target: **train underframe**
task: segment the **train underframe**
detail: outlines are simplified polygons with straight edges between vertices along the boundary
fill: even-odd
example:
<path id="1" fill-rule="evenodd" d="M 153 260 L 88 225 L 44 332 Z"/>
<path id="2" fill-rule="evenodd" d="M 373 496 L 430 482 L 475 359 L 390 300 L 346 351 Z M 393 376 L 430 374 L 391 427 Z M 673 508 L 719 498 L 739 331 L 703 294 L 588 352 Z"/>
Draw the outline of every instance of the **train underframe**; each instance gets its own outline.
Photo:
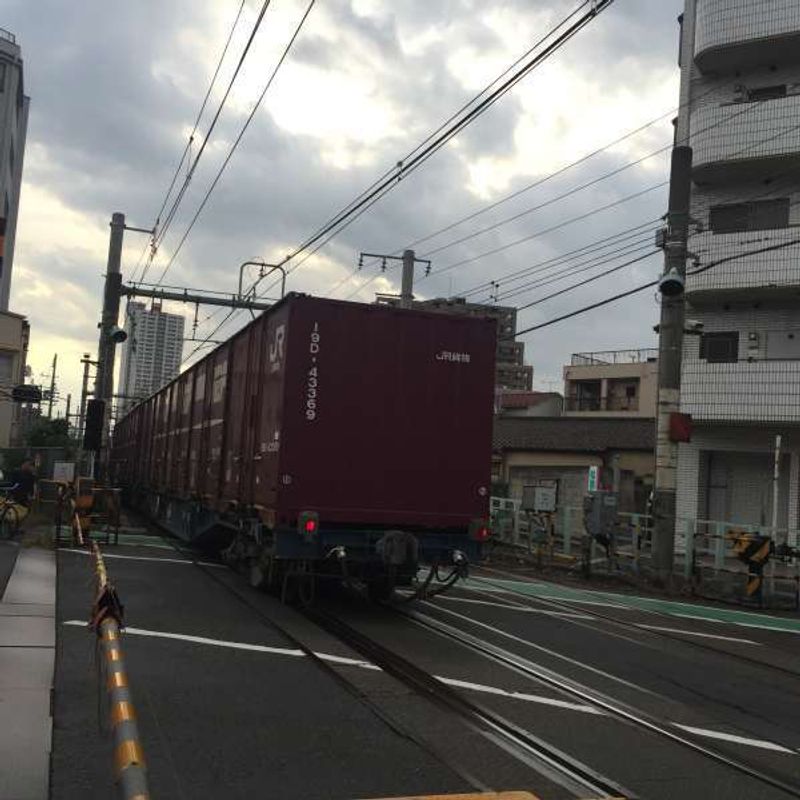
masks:
<path id="1" fill-rule="evenodd" d="M 448 530 L 414 529 L 400 530 L 396 527 L 374 527 L 320 524 L 307 535 L 296 526 L 280 525 L 269 529 L 253 509 L 233 508 L 223 512 L 210 509 L 195 501 L 168 497 L 150 492 L 139 492 L 130 498 L 132 504 L 179 538 L 220 554 L 224 561 L 247 576 L 251 585 L 279 593 L 285 602 L 312 603 L 321 582 L 344 582 L 362 586 L 373 600 L 388 600 L 396 588 L 406 587 L 412 596 L 429 597 L 446 590 L 467 575 L 469 566 L 480 558 L 481 544 L 466 529 Z"/>

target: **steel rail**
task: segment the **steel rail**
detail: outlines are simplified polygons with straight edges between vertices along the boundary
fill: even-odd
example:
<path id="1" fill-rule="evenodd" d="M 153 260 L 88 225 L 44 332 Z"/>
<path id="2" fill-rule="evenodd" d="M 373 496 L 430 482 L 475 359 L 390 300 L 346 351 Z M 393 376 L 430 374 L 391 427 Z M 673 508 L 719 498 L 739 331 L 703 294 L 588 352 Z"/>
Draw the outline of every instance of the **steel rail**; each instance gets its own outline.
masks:
<path id="1" fill-rule="evenodd" d="M 465 720 L 469 725 L 526 765 L 579 796 L 584 790 L 603 798 L 634 798 L 633 793 L 526 730 L 479 704 L 468 699 L 432 675 L 330 614 L 315 609 L 306 611 L 306 616 L 318 625 L 380 668 L 417 692 Z"/>
<path id="2" fill-rule="evenodd" d="M 688 646 L 728 657 L 732 657 L 749 665 L 780 673 L 795 678 L 800 677 L 800 671 L 750 657 L 733 650 L 725 650 L 708 643 L 684 638 L 679 635 L 660 630 L 639 628 L 641 632 L 646 633 L 676 642 L 680 642 Z M 513 595 L 518 598 L 535 601 L 555 610 L 572 612 L 579 610 L 586 611 L 578 604 L 570 603 L 569 599 L 556 600 L 552 598 L 540 598 L 512 588 L 503 587 L 503 591 Z M 610 615 L 597 611 L 593 606 L 591 615 L 609 623 L 630 633 L 630 624 Z M 496 583 L 492 583 L 492 579 L 470 575 L 470 580 L 497 588 Z M 598 631 L 599 627 L 582 620 L 566 620 L 572 624 Z M 519 580 L 518 576 L 495 569 L 481 566 L 482 570 L 496 572 L 510 579 Z M 656 613 L 644 608 L 645 613 Z M 467 591 L 476 591 L 464 586 Z"/>
<path id="3" fill-rule="evenodd" d="M 396 609 L 396 613 L 414 622 L 421 627 L 455 641 L 470 650 L 546 685 L 603 711 L 609 715 L 669 740 L 758 781 L 771 786 L 793 797 L 800 798 L 800 786 L 794 786 L 777 777 L 722 753 L 662 725 L 647 713 L 610 698 L 575 681 L 563 677 L 519 655 L 470 634 L 460 629 L 417 611 Z"/>

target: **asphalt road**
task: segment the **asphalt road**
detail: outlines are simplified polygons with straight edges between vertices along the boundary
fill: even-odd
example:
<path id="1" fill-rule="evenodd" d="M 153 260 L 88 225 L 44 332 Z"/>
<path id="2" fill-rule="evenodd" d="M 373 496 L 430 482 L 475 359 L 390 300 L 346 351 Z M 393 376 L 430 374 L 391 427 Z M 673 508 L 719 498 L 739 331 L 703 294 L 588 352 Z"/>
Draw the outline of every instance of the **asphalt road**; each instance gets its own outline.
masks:
<path id="1" fill-rule="evenodd" d="M 333 615 L 479 705 L 635 795 L 647 798 L 783 798 L 800 795 L 800 627 L 791 619 L 770 630 L 768 618 L 753 614 L 720 621 L 718 615 L 694 606 L 651 607 L 648 603 L 580 592 L 487 572 L 447 596 L 402 608 L 422 616 L 415 620 L 346 592 L 328 594 L 320 601 Z M 540 769 L 408 685 L 365 662 L 363 656 L 272 597 L 251 590 L 240 576 L 213 564 L 198 565 L 157 539 L 108 549 L 107 566 L 125 604 L 128 630 L 123 643 L 155 798 L 270 797 L 337 800 L 494 789 L 529 789 L 546 800 L 577 796 L 554 772 Z M 92 636 L 83 625 L 91 598 L 89 563 L 85 553 L 59 553 L 59 592 L 52 798 L 107 798 L 112 784 L 110 739 L 98 729 L 98 692 Z M 523 660 L 534 672 L 568 682 L 566 689 L 504 664 L 423 625 L 427 617 Z M 764 782 L 764 775 L 793 788 L 795 795 Z"/>

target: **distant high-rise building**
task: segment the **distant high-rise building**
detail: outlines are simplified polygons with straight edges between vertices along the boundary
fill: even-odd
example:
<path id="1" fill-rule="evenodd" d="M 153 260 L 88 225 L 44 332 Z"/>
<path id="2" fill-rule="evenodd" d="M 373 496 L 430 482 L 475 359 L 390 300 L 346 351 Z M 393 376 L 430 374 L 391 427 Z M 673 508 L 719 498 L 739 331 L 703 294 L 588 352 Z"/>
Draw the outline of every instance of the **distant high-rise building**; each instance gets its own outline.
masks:
<path id="1" fill-rule="evenodd" d="M 681 388 L 681 410 L 694 418 L 691 442 L 679 445 L 676 530 L 683 535 L 687 519 L 720 521 L 761 530 L 776 526 L 778 540 L 797 543 L 800 514 L 800 238 L 800 5 L 796 0 L 686 0 L 679 57 L 681 66 L 681 107 L 676 123 L 676 142 L 693 148 L 690 251 L 700 259 L 700 269 L 689 267 L 685 287 L 686 319 L 697 334 L 684 337 Z M 783 437 L 778 457 L 775 452 L 777 434 Z"/>
<path id="2" fill-rule="evenodd" d="M 138 400 L 146 398 L 178 375 L 182 358 L 185 318 L 180 315 L 163 312 L 158 304 L 148 309 L 144 303 L 130 302 L 127 308 L 125 328 L 128 337 L 122 349 L 120 382 L 122 399 L 119 406 L 123 412 Z"/>
<path id="3" fill-rule="evenodd" d="M 23 67 L 20 48 L 13 34 L 0 28 L 0 310 L 8 311 L 14 248 L 28 116 L 29 99 L 23 92 Z"/>

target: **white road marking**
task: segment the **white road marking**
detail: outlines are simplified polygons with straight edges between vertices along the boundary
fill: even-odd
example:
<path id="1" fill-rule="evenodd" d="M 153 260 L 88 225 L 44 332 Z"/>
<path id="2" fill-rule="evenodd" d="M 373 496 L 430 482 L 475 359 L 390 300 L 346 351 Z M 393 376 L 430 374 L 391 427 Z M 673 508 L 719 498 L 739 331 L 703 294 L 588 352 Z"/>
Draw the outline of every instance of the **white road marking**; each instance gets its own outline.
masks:
<path id="1" fill-rule="evenodd" d="M 674 723 L 676 727 L 691 733 L 716 739 L 773 751 L 790 754 L 794 754 L 794 751 L 784 746 L 769 741 L 754 739 L 728 733 Z"/>
<path id="2" fill-rule="evenodd" d="M 306 653 L 299 649 L 283 648 L 247 643 L 213 639 L 205 637 L 129 627 L 124 627 L 124 633 L 128 635 L 168 639 L 232 649 L 295 657 L 305 657 Z M 447 685 L 472 691 L 506 697 L 513 699 L 604 716 L 603 712 L 591 706 L 479 684 L 443 676 L 435 676 L 438 680 Z M 319 652 L 314 652 L 315 657 L 326 662 L 375 671 L 382 671 L 380 667 L 367 661 Z M 63 625 L 87 628 L 87 622 L 80 620 L 68 620 Z"/>
<path id="3" fill-rule="evenodd" d="M 672 615 L 683 618 L 699 620 L 712 623 L 732 625 L 749 628 L 755 628 L 761 631 L 779 633 L 800 634 L 800 630 L 795 630 L 787 628 L 781 628 L 769 626 L 765 626 L 757 623 L 750 623 L 734 620 L 718 619 L 690 614 L 676 613 Z"/>
<path id="4" fill-rule="evenodd" d="M 746 639 L 686 630 L 646 624 L 635 624 L 635 627 L 649 630 L 680 634 L 689 636 L 693 636 L 753 645 L 760 646 L 760 643 L 755 641 Z"/>
<path id="5" fill-rule="evenodd" d="M 574 603 L 589 605 L 612 608 L 623 610 L 634 611 L 638 610 L 631 607 L 619 604 L 592 600 L 588 600 L 581 598 L 567 598 L 559 596 L 545 595 L 530 595 L 531 597 L 548 600 L 556 601 L 567 604 Z"/>
<path id="6" fill-rule="evenodd" d="M 521 605 L 516 605 L 458 597 L 452 595 L 442 594 L 436 599 L 456 602 L 469 603 L 494 607 L 523 612 L 540 614 L 548 616 L 593 620 L 596 617 L 578 612 L 561 611 L 533 608 L 529 606 Z"/>
<path id="7" fill-rule="evenodd" d="M 604 712 L 592 706 L 535 695 L 520 692 L 504 690 L 499 688 L 440 676 L 434 676 L 440 681 L 450 686 L 514 699 L 557 707 L 601 716 L 605 716 Z"/>
<path id="8" fill-rule="evenodd" d="M 208 567 L 227 569 L 226 565 L 213 562 L 198 561 L 196 562 L 188 559 L 136 556 L 103 552 L 103 558 L 154 562 L 190 565 L 195 564 Z M 59 552 L 67 552 L 80 554 L 86 556 L 93 556 L 90 551 L 73 548 L 62 548 Z"/>

